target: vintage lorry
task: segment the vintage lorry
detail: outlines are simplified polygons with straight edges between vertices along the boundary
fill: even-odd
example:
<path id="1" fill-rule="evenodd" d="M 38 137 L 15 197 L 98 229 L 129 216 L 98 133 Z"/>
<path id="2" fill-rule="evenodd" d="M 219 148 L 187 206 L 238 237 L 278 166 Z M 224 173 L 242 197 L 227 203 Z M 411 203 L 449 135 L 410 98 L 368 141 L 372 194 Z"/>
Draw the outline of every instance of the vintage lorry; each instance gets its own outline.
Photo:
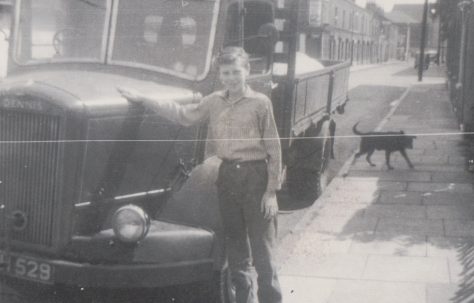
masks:
<path id="1" fill-rule="evenodd" d="M 210 286 L 197 302 L 227 302 L 230 294 L 220 236 L 220 225 L 214 186 L 219 160 L 213 156 L 212 141 L 206 143 L 206 125 L 184 128 L 122 98 L 115 87 L 125 85 L 155 96 L 183 103 L 199 102 L 200 97 L 220 87 L 212 60 L 225 45 L 243 45 L 251 56 L 250 86 L 271 96 L 283 148 L 287 189 L 296 196 L 317 198 L 326 183 L 325 172 L 331 153 L 334 125 L 332 117 L 335 111 L 342 112 L 347 101 L 349 63 L 328 63 L 322 70 L 297 74 L 296 63 L 300 27 L 298 1 L 241 0 L 14 0 L 11 34 L 9 38 L 8 75 L 0 84 L 0 279 L 6 283 L 44 286 L 65 285 L 84 288 L 128 289 L 155 288 L 200 282 Z M 283 66 L 277 74 L 272 71 L 275 64 Z"/>

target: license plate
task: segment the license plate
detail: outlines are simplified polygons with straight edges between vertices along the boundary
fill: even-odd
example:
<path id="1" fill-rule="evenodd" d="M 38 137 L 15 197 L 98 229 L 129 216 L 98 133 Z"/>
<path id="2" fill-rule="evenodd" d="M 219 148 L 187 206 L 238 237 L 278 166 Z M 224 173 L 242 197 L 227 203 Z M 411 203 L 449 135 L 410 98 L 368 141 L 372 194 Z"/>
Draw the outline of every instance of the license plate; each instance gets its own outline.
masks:
<path id="1" fill-rule="evenodd" d="M 50 264 L 46 262 L 32 257 L 13 254 L 9 254 L 7 255 L 4 251 L 0 251 L 0 264 L 5 265 L 0 267 L 0 272 L 3 272 L 10 276 L 42 283 L 51 284 L 53 283 L 53 271 L 54 267 Z"/>

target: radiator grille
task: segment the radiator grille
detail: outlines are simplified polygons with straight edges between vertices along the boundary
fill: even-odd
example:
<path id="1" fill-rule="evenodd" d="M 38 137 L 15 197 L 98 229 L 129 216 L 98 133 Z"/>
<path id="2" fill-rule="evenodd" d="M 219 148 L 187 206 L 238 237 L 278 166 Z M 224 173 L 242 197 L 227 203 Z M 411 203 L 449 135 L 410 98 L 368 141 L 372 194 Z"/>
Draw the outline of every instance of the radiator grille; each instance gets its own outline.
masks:
<path id="1" fill-rule="evenodd" d="M 60 117 L 28 112 L 0 111 L 0 203 L 6 206 L 4 213 L 20 212 L 26 215 L 27 223 L 24 229 L 11 231 L 11 240 L 46 246 L 52 246 L 53 240 L 53 230 L 55 223 L 55 209 L 58 205 L 58 178 L 60 149 L 59 136 Z M 2 231 L 0 235 L 5 235 L 6 223 L 3 217 L 0 224 Z"/>

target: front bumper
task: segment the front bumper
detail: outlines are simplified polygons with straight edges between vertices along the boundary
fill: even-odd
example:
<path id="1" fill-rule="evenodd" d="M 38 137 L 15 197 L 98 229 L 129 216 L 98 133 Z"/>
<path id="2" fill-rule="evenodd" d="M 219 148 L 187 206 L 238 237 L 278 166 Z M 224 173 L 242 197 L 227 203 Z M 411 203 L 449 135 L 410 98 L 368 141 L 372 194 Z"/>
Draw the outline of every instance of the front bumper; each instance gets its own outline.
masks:
<path id="1" fill-rule="evenodd" d="M 58 284 L 62 284 L 80 287 L 132 288 L 143 288 L 160 287 L 184 284 L 199 281 L 209 281 L 212 277 L 214 270 L 214 259 L 207 259 L 160 264 L 94 264 L 74 262 L 62 260 L 42 259 L 16 254 L 10 254 L 7 258 L 12 258 L 17 262 L 12 262 L 8 270 L 0 270 L 0 276 L 3 276 L 47 285 Z M 45 264 L 47 264 L 51 267 L 50 278 L 46 281 L 39 279 L 40 275 L 36 276 L 33 269 Z"/>
<path id="2" fill-rule="evenodd" d="M 163 264 L 115 265 L 99 265 L 85 264 L 61 261 L 54 261 L 50 263 L 55 267 L 54 282 L 58 283 L 83 287 L 133 288 L 150 287 L 160 287 L 183 284 L 199 281 L 211 280 L 213 272 L 213 259 L 204 259 L 206 260 L 189 261 Z"/>
<path id="3" fill-rule="evenodd" d="M 116 241 L 112 229 L 106 229 L 93 236 L 74 236 L 65 250 L 58 257 L 42 257 L 26 252 L 13 251 L 5 252 L 5 248 L 0 248 L 0 263 L 8 264 L 8 269 L 0 269 L 0 275 L 26 280 L 43 284 L 62 284 L 81 287 L 138 288 L 160 287 L 183 284 L 211 279 L 216 268 L 216 261 L 212 254 L 215 247 L 215 237 L 213 232 L 200 228 L 160 221 L 153 221 L 148 235 L 141 241 L 133 245 L 124 245 Z"/>

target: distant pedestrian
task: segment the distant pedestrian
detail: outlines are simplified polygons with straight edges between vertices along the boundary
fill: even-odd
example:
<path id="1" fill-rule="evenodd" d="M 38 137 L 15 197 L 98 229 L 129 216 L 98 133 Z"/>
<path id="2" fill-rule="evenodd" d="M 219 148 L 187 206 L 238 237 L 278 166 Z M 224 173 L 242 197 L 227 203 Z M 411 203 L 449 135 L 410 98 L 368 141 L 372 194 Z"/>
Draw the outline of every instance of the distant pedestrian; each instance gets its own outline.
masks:
<path id="1" fill-rule="evenodd" d="M 280 187 L 281 157 L 281 148 L 273 113 L 271 101 L 264 95 L 253 91 L 246 83 L 250 68 L 248 55 L 241 47 L 229 47 L 224 49 L 218 58 L 219 78 L 226 89 L 217 91 L 203 98 L 199 104 L 180 105 L 172 101 L 163 102 L 141 94 L 134 90 L 123 88 L 118 89 L 123 96 L 132 102 L 141 103 L 154 110 L 159 114 L 183 125 L 191 125 L 209 119 L 209 136 L 214 142 L 217 156 L 222 160 L 216 184 L 226 239 L 226 249 L 233 282 L 236 290 L 236 303 L 278 303 L 283 302 L 274 259 L 274 252 L 276 244 L 278 204 L 276 198 L 276 192 Z M 252 276 L 253 267 L 258 275 L 258 302 L 255 294 Z"/>

